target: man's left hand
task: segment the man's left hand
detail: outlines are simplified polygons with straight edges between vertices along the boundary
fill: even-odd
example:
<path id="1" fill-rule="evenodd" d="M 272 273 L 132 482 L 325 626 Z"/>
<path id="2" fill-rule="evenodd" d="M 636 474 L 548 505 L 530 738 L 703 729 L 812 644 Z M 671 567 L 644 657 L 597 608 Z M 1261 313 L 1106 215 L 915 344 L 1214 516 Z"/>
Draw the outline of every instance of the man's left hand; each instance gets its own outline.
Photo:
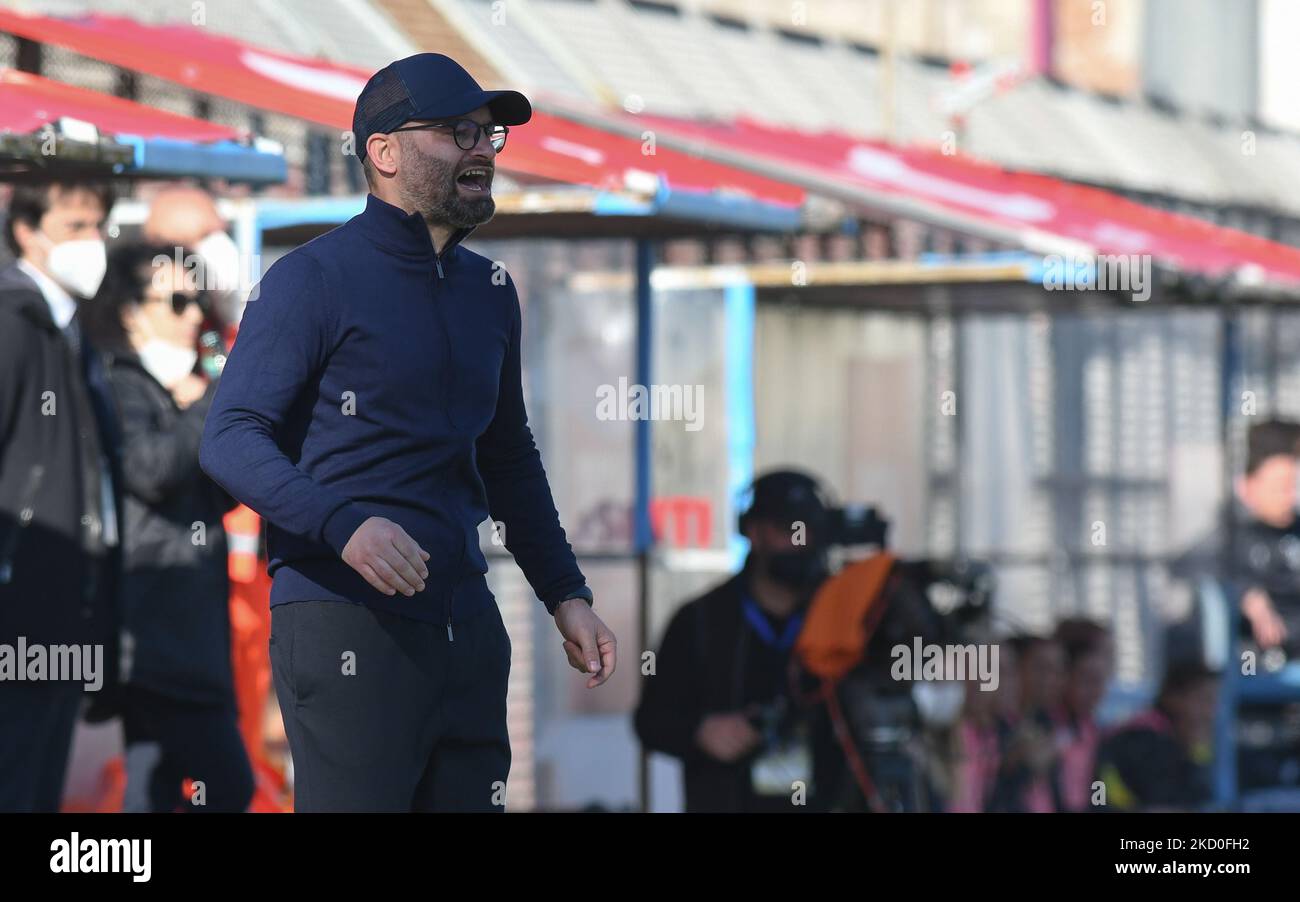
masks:
<path id="1" fill-rule="evenodd" d="M 563 602 L 556 608 L 554 616 L 557 628 L 565 639 L 563 646 L 570 665 L 581 672 L 594 674 L 587 684 L 587 688 L 594 688 L 604 683 L 614 672 L 616 665 L 616 638 L 583 598 L 574 598 Z"/>

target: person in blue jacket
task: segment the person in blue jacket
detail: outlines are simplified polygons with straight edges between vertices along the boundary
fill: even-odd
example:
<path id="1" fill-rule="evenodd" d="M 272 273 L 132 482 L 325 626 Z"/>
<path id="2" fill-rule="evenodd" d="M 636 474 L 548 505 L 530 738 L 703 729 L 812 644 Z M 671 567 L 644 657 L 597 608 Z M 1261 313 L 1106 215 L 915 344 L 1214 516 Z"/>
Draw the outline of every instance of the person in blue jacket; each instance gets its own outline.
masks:
<path id="1" fill-rule="evenodd" d="M 293 760 L 296 811 L 503 810 L 510 756 L 505 707 L 511 644 L 490 588 L 476 530 L 487 517 L 501 525 L 505 545 L 556 622 L 569 663 L 598 687 L 615 671 L 616 638 L 592 609 L 593 598 L 565 535 L 526 416 L 521 381 L 519 300 L 510 274 L 461 243 L 495 212 L 490 183 L 510 126 L 528 122 L 532 106 L 518 91 L 484 91 L 460 65 L 441 54 L 423 53 L 392 63 L 372 76 L 358 98 L 352 130 L 371 192 L 361 215 L 277 260 L 252 295 L 205 425 L 200 464 L 225 490 L 266 518 L 271 577 L 273 675 Z"/>

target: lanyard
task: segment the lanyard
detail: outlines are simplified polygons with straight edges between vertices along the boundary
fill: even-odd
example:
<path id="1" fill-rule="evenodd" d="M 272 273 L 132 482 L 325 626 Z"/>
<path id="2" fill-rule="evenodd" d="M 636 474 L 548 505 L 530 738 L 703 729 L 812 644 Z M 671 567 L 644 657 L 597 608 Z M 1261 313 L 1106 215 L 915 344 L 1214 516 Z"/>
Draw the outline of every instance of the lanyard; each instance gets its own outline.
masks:
<path id="1" fill-rule="evenodd" d="M 746 595 L 743 600 L 743 611 L 748 622 L 766 644 L 782 651 L 788 651 L 793 647 L 803 622 L 803 612 L 793 614 L 786 623 L 781 636 L 777 637 L 770 622 L 753 599 Z"/>

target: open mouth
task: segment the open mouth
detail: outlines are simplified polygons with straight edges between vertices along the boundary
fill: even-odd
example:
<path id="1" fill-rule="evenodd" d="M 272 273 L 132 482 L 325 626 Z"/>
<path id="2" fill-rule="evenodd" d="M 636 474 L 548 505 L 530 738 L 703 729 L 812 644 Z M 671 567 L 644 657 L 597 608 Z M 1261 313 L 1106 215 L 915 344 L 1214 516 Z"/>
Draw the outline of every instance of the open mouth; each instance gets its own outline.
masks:
<path id="1" fill-rule="evenodd" d="M 464 170 L 457 178 L 457 184 L 471 191 L 480 192 L 486 192 L 490 190 L 491 180 L 491 171 L 482 167 L 475 167 Z"/>

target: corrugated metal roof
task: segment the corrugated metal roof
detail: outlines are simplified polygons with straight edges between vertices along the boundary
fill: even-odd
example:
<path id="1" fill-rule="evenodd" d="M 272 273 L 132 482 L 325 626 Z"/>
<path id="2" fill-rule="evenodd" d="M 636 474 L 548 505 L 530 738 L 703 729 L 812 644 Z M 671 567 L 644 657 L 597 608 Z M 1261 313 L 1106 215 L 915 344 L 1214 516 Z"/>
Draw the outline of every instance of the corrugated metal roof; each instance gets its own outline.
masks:
<path id="1" fill-rule="evenodd" d="M 813 128 L 833 126 L 867 137 L 883 137 L 882 60 L 832 40 L 819 46 L 787 38 L 767 28 L 732 28 L 687 10 L 675 15 L 612 0 L 598 3 L 573 0 L 516 0 L 552 38 L 546 51 L 535 40 L 529 57 L 516 60 L 540 83 L 572 95 L 573 84 L 555 84 L 553 74 L 565 67 L 553 59 L 557 47 L 573 55 L 605 82 L 613 97 L 640 96 L 647 112 L 674 115 L 755 116 L 777 124 Z M 1300 216 L 1300 193 L 1278 190 L 1300 176 L 1300 137 L 1270 132 L 1256 133 L 1254 155 L 1242 153 L 1242 127 L 1216 124 L 1188 115 L 1175 115 L 1138 101 L 1117 101 L 1039 80 L 1029 80 L 976 106 L 968 115 L 960 150 L 1000 164 L 1118 188 L 1164 193 L 1204 203 L 1257 206 Z M 952 83 L 946 70 L 912 59 L 899 59 L 896 70 L 895 133 L 900 141 L 940 144 L 952 126 L 936 107 L 936 97 Z M 489 38 L 502 38 L 506 31 L 485 19 L 486 0 L 443 0 L 475 11 Z"/>
<path id="2" fill-rule="evenodd" d="M 386 15 L 365 0 L 204 0 L 202 26 L 221 34 L 261 47 L 377 68 L 416 51 L 411 42 L 392 26 Z M 24 0 L 21 11 L 57 16 L 68 16 L 93 13 L 128 17 L 148 24 L 177 23 L 195 24 L 193 4 L 170 0 Z"/>
<path id="3" fill-rule="evenodd" d="M 503 67 L 526 76 L 527 88 L 589 100 L 599 97 L 620 105 L 638 97 L 646 112 L 682 116 L 753 116 L 781 125 L 815 128 L 835 127 L 866 137 L 883 137 L 882 60 L 833 40 L 820 46 L 787 38 L 768 28 L 737 29 L 692 12 L 667 13 L 612 0 L 515 0 L 503 11 L 490 0 L 436 0 L 439 7 L 457 9 L 456 25 L 475 29 L 475 46 L 498 48 Z M 1300 136 L 1255 132 L 1252 153 L 1243 151 L 1244 126 L 1214 123 L 1188 115 L 1175 115 L 1140 102 L 1121 102 L 1032 79 L 971 109 L 959 149 L 1002 165 L 1118 188 L 1162 193 L 1206 204 L 1254 206 L 1300 217 L 1300 192 L 1281 190 L 1300 178 Z M 217 32 L 262 46 L 374 68 L 417 49 L 371 0 L 205 0 L 205 25 Z M 939 145 L 952 126 L 936 107 L 936 99 L 952 82 L 944 69 L 907 58 L 898 59 L 895 83 L 895 134 L 901 142 Z M 191 21 L 191 6 L 163 0 L 28 0 L 23 8 L 58 16 L 94 12 L 125 15 L 147 22 Z"/>

